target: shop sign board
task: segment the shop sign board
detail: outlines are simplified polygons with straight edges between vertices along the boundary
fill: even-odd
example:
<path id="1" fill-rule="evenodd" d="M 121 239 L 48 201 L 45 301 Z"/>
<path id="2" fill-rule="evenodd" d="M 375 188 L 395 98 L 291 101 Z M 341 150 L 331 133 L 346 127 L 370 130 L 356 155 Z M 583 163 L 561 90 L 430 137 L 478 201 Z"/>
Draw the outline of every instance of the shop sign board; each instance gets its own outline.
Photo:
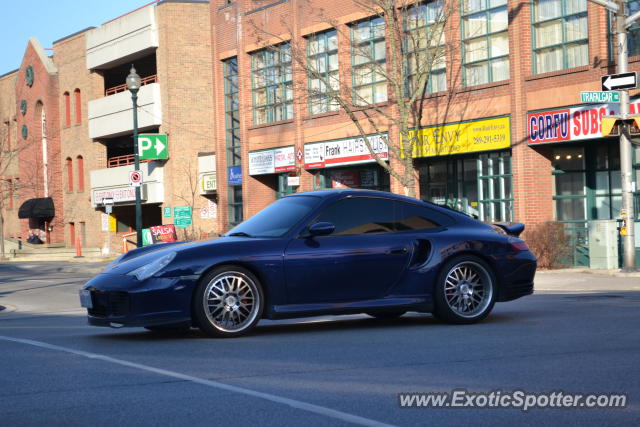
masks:
<path id="1" fill-rule="evenodd" d="M 228 185 L 242 185 L 242 171 L 241 166 L 233 166 L 227 168 Z"/>
<path id="2" fill-rule="evenodd" d="M 249 175 L 257 175 L 279 173 L 291 171 L 295 169 L 295 146 L 288 146 L 271 149 L 249 152 Z"/>
<path id="3" fill-rule="evenodd" d="M 113 199 L 113 203 L 119 203 L 135 201 L 136 200 L 135 193 L 135 187 L 125 186 L 127 187 L 123 187 L 101 190 L 93 190 L 93 201 L 94 205 L 102 204 L 105 198 L 109 199 L 109 198 Z M 146 185 L 141 186 L 141 199 L 144 200 L 146 199 Z"/>
<path id="4" fill-rule="evenodd" d="M 305 144 L 304 149 L 304 163 L 306 169 L 312 169 L 375 162 L 375 160 L 362 137 L 356 137 L 323 142 Z M 382 134 L 368 135 L 368 140 L 373 150 L 381 160 L 388 160 L 387 133 Z"/>
<path id="5" fill-rule="evenodd" d="M 413 148 L 413 157 L 428 157 L 486 151 L 510 148 L 511 142 L 510 117 L 492 118 L 432 126 L 420 129 L 417 133 L 417 141 Z M 410 131 L 411 139 L 416 135 L 415 131 Z"/>
<path id="6" fill-rule="evenodd" d="M 528 113 L 527 117 L 528 133 L 528 144 L 532 145 L 602 138 L 601 127 L 602 116 L 617 115 L 621 112 L 619 104 L 597 104 L 570 108 L 568 107 L 552 110 Z M 630 115 L 640 114 L 640 100 L 635 100 L 629 104 Z"/>
<path id="7" fill-rule="evenodd" d="M 177 237 L 175 227 L 176 226 L 169 224 L 165 225 L 155 226 L 149 228 L 150 233 L 153 244 L 158 243 L 173 242 L 177 241 Z"/>

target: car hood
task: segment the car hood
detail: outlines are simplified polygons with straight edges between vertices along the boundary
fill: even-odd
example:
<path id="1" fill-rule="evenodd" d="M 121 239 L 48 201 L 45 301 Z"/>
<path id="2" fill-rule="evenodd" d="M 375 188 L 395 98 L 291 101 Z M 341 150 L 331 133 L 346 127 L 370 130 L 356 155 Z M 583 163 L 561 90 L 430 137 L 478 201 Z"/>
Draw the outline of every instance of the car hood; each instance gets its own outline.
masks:
<path id="1" fill-rule="evenodd" d="M 230 247 L 250 245 L 252 243 L 267 240 L 263 238 L 229 237 L 218 237 L 210 240 L 195 242 L 174 242 L 150 245 L 132 250 L 122 255 L 106 267 L 103 273 L 116 274 L 126 274 L 142 266 L 152 262 L 165 255 L 173 251 L 176 252 L 176 256 L 167 267 L 163 268 L 167 273 L 162 275 L 173 276 L 186 275 L 193 274 L 193 270 L 189 268 L 191 260 L 195 254 L 205 254 L 209 257 L 226 252 Z"/>

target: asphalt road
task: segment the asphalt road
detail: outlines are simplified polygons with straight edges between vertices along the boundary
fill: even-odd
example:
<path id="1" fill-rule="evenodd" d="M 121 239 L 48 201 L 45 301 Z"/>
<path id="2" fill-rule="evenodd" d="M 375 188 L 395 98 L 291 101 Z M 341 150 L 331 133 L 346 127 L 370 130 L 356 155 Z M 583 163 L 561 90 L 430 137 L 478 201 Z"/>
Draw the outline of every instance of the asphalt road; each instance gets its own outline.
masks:
<path id="1" fill-rule="evenodd" d="M 313 318 L 302 321 L 262 322 L 252 335 L 237 339 L 209 339 L 195 329 L 186 336 L 162 336 L 139 329 L 108 329 L 88 326 L 78 302 L 77 290 L 96 266 L 45 264 L 0 264 L 0 322 L 0 426 L 62 425 L 71 426 L 215 425 L 459 425 L 637 425 L 640 418 L 640 303 L 639 278 L 552 273 L 538 275 L 542 290 L 530 297 L 497 305 L 492 315 L 482 323 L 469 326 L 451 326 L 439 323 L 427 315 L 408 315 L 393 321 L 380 321 L 361 316 Z M 627 393 L 626 409 L 503 409 L 399 408 L 398 392 L 447 392 L 461 388 L 477 392 L 524 390 L 533 393 L 561 391 L 568 393 Z"/>

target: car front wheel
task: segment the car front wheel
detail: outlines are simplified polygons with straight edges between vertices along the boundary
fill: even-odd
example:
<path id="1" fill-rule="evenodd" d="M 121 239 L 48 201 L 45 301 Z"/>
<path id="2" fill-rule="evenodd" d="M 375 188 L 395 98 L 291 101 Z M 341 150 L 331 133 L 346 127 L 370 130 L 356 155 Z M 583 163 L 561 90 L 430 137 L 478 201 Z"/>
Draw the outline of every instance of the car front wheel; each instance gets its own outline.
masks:
<path id="1" fill-rule="evenodd" d="M 208 335 L 215 337 L 236 337 L 244 334 L 251 330 L 261 318 L 264 303 L 263 292 L 259 281 L 250 271 L 238 266 L 223 266 L 213 270 L 206 275 L 197 288 L 194 301 L 194 312 L 200 329 Z"/>
<path id="2" fill-rule="evenodd" d="M 474 323 L 483 319 L 490 313 L 495 302 L 495 296 L 496 290 L 495 277 L 490 267 L 482 260 L 474 256 L 461 256 L 446 263 L 440 274 L 434 291 L 435 301 L 435 307 L 434 316 L 446 322 L 460 324 Z"/>

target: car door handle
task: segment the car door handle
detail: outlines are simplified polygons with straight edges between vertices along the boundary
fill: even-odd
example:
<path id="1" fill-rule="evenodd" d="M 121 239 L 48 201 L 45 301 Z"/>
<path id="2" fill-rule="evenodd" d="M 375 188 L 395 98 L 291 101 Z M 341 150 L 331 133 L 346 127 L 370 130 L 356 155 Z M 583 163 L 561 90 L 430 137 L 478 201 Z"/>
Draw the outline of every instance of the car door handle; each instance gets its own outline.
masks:
<path id="1" fill-rule="evenodd" d="M 387 254 L 392 254 L 390 255 L 397 254 L 405 254 L 408 252 L 408 248 L 406 247 L 394 247 L 396 248 L 392 248 L 387 251 Z"/>

